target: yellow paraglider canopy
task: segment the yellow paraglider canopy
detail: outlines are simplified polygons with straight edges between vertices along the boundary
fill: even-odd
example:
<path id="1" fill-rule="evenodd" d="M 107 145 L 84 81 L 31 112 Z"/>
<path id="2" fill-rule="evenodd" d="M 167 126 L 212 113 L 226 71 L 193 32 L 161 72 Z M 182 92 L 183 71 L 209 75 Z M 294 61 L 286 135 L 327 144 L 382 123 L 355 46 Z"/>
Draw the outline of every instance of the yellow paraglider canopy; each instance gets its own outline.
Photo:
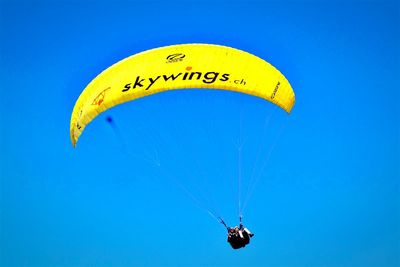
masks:
<path id="1" fill-rule="evenodd" d="M 224 46 L 205 44 L 182 44 L 153 49 L 136 54 L 122 60 L 108 68 L 97 76 L 83 91 L 79 97 L 73 109 L 70 126 L 71 141 L 74 146 L 86 126 L 100 113 L 116 105 L 139 98 L 168 90 L 190 88 L 203 88 L 229 90 L 256 96 L 267 100 L 277 105 L 289 113 L 295 102 L 294 92 L 286 78 L 275 68 L 265 61 L 249 53 L 236 49 Z"/>

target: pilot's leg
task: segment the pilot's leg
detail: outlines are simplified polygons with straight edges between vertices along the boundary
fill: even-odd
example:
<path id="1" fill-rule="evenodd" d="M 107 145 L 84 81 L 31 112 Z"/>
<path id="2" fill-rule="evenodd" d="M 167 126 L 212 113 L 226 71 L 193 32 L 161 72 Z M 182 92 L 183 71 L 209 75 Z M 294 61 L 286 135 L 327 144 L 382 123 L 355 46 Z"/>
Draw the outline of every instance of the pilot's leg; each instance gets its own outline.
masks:
<path id="1" fill-rule="evenodd" d="M 243 239 L 244 239 L 244 237 L 242 231 L 240 229 L 239 234 L 240 238 Z"/>
<path id="2" fill-rule="evenodd" d="M 247 228 L 244 228 L 244 230 L 250 237 L 254 236 L 254 234 L 250 232 Z"/>

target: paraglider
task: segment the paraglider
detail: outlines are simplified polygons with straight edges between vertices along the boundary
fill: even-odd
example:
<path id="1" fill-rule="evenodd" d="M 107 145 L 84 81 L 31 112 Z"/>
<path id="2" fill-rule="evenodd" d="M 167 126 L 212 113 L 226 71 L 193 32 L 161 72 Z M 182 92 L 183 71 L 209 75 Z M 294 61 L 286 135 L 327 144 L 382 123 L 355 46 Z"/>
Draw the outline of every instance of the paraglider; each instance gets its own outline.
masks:
<path id="1" fill-rule="evenodd" d="M 285 77 L 274 67 L 262 59 L 244 51 L 226 46 L 206 44 L 180 44 L 153 49 L 136 54 L 122 60 L 109 67 L 92 80 L 83 91 L 76 102 L 71 116 L 70 127 L 70 137 L 74 147 L 86 126 L 99 114 L 117 105 L 143 97 L 170 90 L 191 88 L 228 90 L 255 96 L 266 100 L 278 106 L 289 114 L 295 102 L 295 95 L 291 86 Z M 242 248 L 249 244 L 250 240 L 254 235 L 242 223 L 242 219 L 240 215 L 240 225 L 232 228 L 226 225 L 222 219 L 219 220 L 226 228 L 228 232 L 227 242 L 235 249 Z M 115 127 L 112 120 L 109 116 L 106 121 Z"/>
<path id="2" fill-rule="evenodd" d="M 227 235 L 227 241 L 231 246 L 234 249 L 238 249 L 243 248 L 250 243 L 250 239 L 255 235 L 251 232 L 245 227 L 244 226 L 242 222 L 242 217 L 240 217 L 240 222 L 239 226 L 231 227 L 227 226 L 223 219 L 221 217 L 220 221 L 226 228 L 228 232 Z"/>
<path id="3" fill-rule="evenodd" d="M 244 51 L 225 46 L 205 44 L 182 44 L 158 48 L 142 52 L 121 60 L 104 71 L 91 81 L 78 98 L 72 113 L 70 125 L 70 133 L 72 144 L 75 146 L 85 127 L 98 115 L 114 106 L 143 97 L 170 90 L 194 88 L 228 90 L 247 94 L 262 98 L 275 104 L 289 113 L 295 103 L 295 95 L 287 79 L 274 67 L 262 59 Z"/>

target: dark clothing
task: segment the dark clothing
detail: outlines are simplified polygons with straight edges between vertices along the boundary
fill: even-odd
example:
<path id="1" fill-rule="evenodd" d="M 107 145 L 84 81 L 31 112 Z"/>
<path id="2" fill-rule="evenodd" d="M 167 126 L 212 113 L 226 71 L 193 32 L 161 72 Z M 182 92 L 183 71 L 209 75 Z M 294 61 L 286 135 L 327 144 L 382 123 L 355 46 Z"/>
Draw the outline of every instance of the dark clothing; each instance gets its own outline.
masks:
<path id="1" fill-rule="evenodd" d="M 229 228 L 228 231 L 228 239 L 227 241 L 229 242 L 233 249 L 238 249 L 246 246 L 250 241 L 250 237 L 247 231 L 243 231 L 245 230 L 241 227 L 240 229 L 236 227 L 237 228 Z"/>

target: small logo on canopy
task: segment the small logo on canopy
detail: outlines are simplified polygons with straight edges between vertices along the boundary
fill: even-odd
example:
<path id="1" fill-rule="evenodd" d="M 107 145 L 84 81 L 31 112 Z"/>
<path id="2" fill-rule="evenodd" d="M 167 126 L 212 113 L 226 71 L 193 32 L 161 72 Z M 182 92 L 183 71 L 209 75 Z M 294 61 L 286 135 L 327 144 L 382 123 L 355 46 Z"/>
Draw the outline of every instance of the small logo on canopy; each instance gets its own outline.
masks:
<path id="1" fill-rule="evenodd" d="M 106 96 L 106 91 L 110 89 L 112 87 L 109 87 L 105 89 L 96 96 L 92 102 L 92 105 L 96 105 L 99 106 L 104 102 L 105 94 Z"/>
<path id="2" fill-rule="evenodd" d="M 166 63 L 173 63 L 178 62 L 183 60 L 184 57 L 185 59 L 185 54 L 179 53 L 175 53 L 177 54 L 172 54 L 168 56 L 167 55 L 166 61 L 167 59 Z"/>

